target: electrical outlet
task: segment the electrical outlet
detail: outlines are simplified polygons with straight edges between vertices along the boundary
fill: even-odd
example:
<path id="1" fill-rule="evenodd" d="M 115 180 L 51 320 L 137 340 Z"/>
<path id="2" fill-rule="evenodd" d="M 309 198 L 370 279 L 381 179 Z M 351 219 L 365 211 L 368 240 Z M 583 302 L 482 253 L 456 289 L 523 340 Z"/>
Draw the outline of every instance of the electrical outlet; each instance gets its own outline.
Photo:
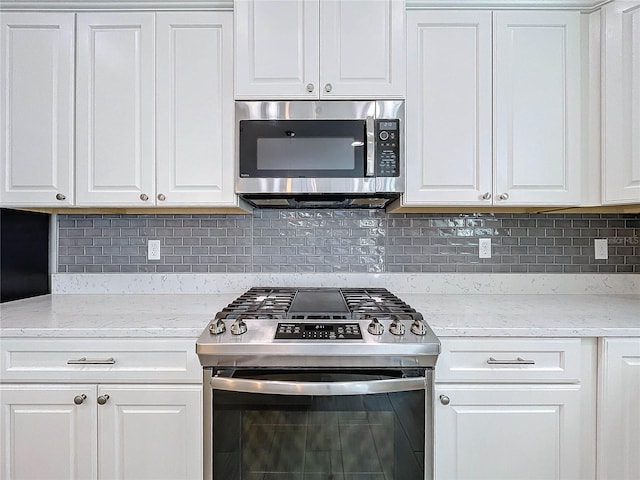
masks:
<path id="1" fill-rule="evenodd" d="M 148 260 L 160 260 L 161 257 L 160 252 L 160 240 L 149 240 L 148 243 Z"/>
<path id="2" fill-rule="evenodd" d="M 604 260 L 608 259 L 608 243 L 606 238 L 604 239 L 595 239 L 594 242 L 595 255 L 595 259 L 599 259 Z"/>
<path id="3" fill-rule="evenodd" d="M 489 238 L 483 238 L 479 239 L 479 258 L 491 258 L 492 254 L 491 247 L 491 239 Z"/>

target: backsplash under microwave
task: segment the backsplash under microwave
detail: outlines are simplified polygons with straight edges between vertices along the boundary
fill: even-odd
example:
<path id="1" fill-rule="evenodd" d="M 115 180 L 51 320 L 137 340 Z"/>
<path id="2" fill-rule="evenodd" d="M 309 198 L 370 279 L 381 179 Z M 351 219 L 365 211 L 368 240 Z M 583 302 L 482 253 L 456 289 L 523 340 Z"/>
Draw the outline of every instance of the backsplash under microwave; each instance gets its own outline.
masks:
<path id="1" fill-rule="evenodd" d="M 236 145 L 237 161 L 236 193 L 255 206 L 278 208 L 288 207 L 305 208 L 381 208 L 398 197 L 404 188 L 404 101 L 260 101 L 236 102 L 237 141 Z"/>

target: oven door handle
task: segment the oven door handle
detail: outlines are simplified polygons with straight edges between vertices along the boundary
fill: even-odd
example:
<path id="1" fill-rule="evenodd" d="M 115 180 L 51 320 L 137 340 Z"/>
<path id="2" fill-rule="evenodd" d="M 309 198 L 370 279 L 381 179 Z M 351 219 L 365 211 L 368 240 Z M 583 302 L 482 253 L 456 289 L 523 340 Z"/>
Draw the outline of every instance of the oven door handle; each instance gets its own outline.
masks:
<path id="1" fill-rule="evenodd" d="M 426 377 L 417 377 L 381 380 L 346 382 L 300 382 L 242 379 L 216 375 L 210 379 L 210 384 L 213 389 L 236 392 L 277 395 L 327 396 L 348 395 L 362 395 L 421 390 L 426 388 Z"/>

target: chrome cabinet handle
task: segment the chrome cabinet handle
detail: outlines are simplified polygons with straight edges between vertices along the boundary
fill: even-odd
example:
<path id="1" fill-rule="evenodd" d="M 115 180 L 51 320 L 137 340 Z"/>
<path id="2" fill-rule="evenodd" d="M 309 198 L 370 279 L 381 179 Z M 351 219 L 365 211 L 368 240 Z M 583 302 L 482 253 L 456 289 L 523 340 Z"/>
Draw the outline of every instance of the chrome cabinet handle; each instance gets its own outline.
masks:
<path id="1" fill-rule="evenodd" d="M 324 88 L 324 90 L 326 93 L 330 93 L 332 90 L 332 84 L 328 83 L 327 83 Z"/>
<path id="2" fill-rule="evenodd" d="M 514 360 L 498 360 L 492 357 L 487 360 L 487 364 L 492 365 L 535 365 L 535 360 L 529 360 L 518 357 Z"/>
<path id="3" fill-rule="evenodd" d="M 59 193 L 56 195 L 56 199 L 60 201 L 64 201 L 66 198 L 65 194 Z"/>
<path id="4" fill-rule="evenodd" d="M 106 395 L 99 396 L 97 399 L 98 404 L 103 405 L 105 405 L 106 404 L 108 399 L 110 398 L 108 394 L 104 394 Z"/>
<path id="5" fill-rule="evenodd" d="M 112 357 L 105 359 L 88 359 L 85 357 L 80 357 L 82 358 L 69 360 L 67 362 L 68 365 L 81 365 L 102 364 L 115 364 L 116 362 L 114 358 Z"/>
<path id="6" fill-rule="evenodd" d="M 157 197 L 159 201 L 163 201 L 167 198 L 166 197 L 164 194 L 160 193 Z"/>
<path id="7" fill-rule="evenodd" d="M 500 200 L 508 200 L 509 198 L 509 194 L 507 193 L 502 193 L 499 197 Z"/>
<path id="8" fill-rule="evenodd" d="M 84 401 L 87 398 L 85 394 L 81 394 L 74 397 L 74 404 L 79 405 L 81 405 Z"/>
<path id="9" fill-rule="evenodd" d="M 312 93 L 314 90 L 314 85 L 312 83 L 308 83 L 310 84 L 307 84 L 306 88 L 309 93 Z"/>
<path id="10" fill-rule="evenodd" d="M 360 395 L 418 390 L 426 388 L 426 382 L 424 377 L 394 379 L 357 382 L 305 382 L 273 381 L 231 378 L 217 375 L 210 380 L 210 384 L 213 389 L 236 392 L 281 395 L 304 395 L 308 396 L 315 395 L 331 396 L 340 395 Z"/>
<path id="11" fill-rule="evenodd" d="M 143 193 L 143 194 L 140 195 L 140 199 L 143 201 L 147 201 L 149 197 L 148 196 L 148 195 Z"/>
<path id="12" fill-rule="evenodd" d="M 487 200 L 491 199 L 492 195 L 490 192 L 487 192 L 483 194 L 482 197 L 483 200 Z"/>
<path id="13" fill-rule="evenodd" d="M 440 395 L 439 398 L 442 405 L 449 405 L 450 401 L 450 399 L 448 396 L 444 395 Z"/>

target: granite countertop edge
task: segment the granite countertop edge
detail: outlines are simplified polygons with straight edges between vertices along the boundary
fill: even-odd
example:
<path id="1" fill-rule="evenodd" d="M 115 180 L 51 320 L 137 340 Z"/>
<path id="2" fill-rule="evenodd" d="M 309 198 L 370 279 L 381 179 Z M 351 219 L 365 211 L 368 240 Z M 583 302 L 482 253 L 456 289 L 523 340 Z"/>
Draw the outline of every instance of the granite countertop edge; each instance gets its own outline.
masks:
<path id="1" fill-rule="evenodd" d="M 405 294 L 402 299 L 422 313 L 436 335 L 445 337 L 640 337 L 640 295 L 583 294 L 563 295 L 470 295 L 448 294 L 443 295 Z M 220 294 L 106 295 L 48 295 L 0 304 L 0 338 L 191 338 L 196 339 L 219 310 L 236 298 L 237 294 Z"/>

